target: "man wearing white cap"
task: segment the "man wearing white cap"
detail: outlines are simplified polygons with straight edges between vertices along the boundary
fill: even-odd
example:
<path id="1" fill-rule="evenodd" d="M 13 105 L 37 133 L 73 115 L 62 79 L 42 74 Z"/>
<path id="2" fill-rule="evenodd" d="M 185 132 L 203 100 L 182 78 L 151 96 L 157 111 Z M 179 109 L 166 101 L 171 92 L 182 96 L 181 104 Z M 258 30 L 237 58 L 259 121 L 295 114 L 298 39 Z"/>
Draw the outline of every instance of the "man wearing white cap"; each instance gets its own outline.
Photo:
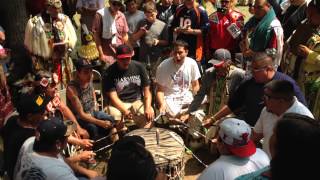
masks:
<path id="1" fill-rule="evenodd" d="M 251 129 L 249 125 L 242 120 L 234 118 L 226 118 L 219 126 L 219 130 L 217 140 L 217 146 L 218 150 L 221 155 L 218 159 L 207 168 L 204 171 L 198 179 L 199 180 L 232 180 L 241 175 L 258 170 L 269 165 L 269 159 L 267 155 L 260 149 L 256 147 L 252 140 L 250 140 L 251 133 Z"/>

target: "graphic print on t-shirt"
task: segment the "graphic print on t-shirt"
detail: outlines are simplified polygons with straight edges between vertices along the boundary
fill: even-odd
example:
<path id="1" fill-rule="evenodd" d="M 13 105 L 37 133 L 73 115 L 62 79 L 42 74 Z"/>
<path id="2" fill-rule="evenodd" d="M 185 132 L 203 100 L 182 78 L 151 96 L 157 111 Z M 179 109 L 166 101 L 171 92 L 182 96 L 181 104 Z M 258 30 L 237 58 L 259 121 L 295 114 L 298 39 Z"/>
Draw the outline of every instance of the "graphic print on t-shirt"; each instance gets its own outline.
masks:
<path id="1" fill-rule="evenodd" d="M 115 79 L 116 86 L 117 92 L 120 92 L 125 90 L 125 88 L 131 88 L 135 87 L 139 88 L 141 85 L 141 80 L 139 75 L 133 75 L 135 76 L 124 77 L 117 79 Z"/>

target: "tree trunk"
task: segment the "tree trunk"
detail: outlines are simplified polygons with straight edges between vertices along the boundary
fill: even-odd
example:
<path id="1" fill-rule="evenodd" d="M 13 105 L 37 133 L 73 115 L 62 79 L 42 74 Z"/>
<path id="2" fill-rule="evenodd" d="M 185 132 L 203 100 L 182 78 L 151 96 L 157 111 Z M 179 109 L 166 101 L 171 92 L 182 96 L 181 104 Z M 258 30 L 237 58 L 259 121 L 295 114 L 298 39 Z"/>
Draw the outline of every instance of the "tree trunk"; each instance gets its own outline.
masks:
<path id="1" fill-rule="evenodd" d="M 6 32 L 6 46 L 12 50 L 11 55 L 11 62 L 14 66 L 10 73 L 10 81 L 14 81 L 24 76 L 28 72 L 30 71 L 31 64 L 30 60 L 27 56 L 24 46 L 24 34 L 25 28 L 28 18 L 26 7 L 26 0 L 0 0 L 0 15 L 2 21 L 2 25 Z"/>

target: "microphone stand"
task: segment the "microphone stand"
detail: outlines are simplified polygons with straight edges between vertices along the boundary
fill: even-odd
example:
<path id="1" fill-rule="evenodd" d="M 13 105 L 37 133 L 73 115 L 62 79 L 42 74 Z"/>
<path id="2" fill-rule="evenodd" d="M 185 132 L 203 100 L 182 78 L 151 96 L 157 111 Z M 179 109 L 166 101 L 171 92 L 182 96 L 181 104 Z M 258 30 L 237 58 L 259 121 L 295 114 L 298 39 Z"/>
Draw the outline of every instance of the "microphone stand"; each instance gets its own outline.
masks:
<path id="1" fill-rule="evenodd" d="M 150 55 L 148 54 L 147 53 L 146 62 L 146 68 L 148 72 L 148 75 L 150 79 L 150 88 L 152 99 L 151 105 L 154 110 L 156 116 L 156 103 L 155 99 L 156 99 L 155 91 L 154 78 L 156 77 L 153 77 L 151 63 L 150 59 Z M 152 56 L 153 53 L 151 51 L 151 47 L 148 48 L 151 53 Z"/>

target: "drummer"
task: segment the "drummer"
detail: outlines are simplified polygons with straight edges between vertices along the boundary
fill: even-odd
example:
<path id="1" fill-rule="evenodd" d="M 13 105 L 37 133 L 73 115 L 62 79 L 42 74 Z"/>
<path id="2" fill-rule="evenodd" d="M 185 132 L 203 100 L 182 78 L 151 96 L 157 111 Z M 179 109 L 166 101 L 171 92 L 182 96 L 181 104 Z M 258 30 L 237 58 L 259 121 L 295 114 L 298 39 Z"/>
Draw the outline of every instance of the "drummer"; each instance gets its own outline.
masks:
<path id="1" fill-rule="evenodd" d="M 124 118 L 128 120 L 132 119 L 138 127 L 142 127 L 147 128 L 152 125 L 151 121 L 153 120 L 154 116 L 154 111 L 151 105 L 152 98 L 150 88 L 150 81 L 145 68 L 140 62 L 135 61 L 131 60 L 134 53 L 133 49 L 127 45 L 121 45 L 116 48 L 116 55 L 117 61 L 108 68 L 105 73 L 103 79 L 103 89 L 105 90 L 104 95 L 110 99 L 110 103 L 105 109 L 106 112 L 111 115 L 115 118 L 116 122 L 120 122 Z"/>

